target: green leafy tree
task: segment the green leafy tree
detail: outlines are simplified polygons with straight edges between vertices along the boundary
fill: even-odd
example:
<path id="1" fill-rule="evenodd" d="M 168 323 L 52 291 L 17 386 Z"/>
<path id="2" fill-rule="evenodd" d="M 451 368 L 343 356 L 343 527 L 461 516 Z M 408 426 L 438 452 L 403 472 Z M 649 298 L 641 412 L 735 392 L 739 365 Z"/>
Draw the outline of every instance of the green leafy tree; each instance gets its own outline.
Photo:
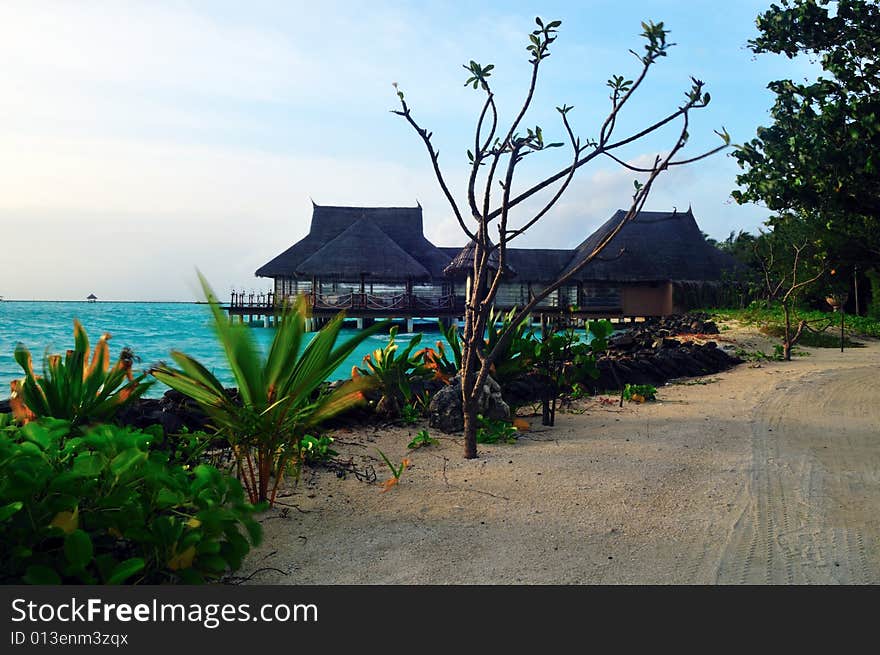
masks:
<path id="1" fill-rule="evenodd" d="M 811 246 L 824 254 L 830 265 L 838 269 L 838 276 L 858 266 L 876 271 L 880 255 L 880 62 L 880 6 L 872 0 L 784 0 L 756 18 L 759 36 L 748 43 L 754 52 L 810 57 L 821 65 L 822 74 L 812 81 L 776 80 L 768 85 L 776 97 L 771 113 L 773 125 L 758 128 L 757 137 L 737 149 L 734 155 L 744 172 L 736 178 L 740 189 L 732 193 L 738 202 L 761 202 L 776 213 L 769 222 L 774 228 L 796 222 L 809 228 Z M 872 296 L 880 297 L 880 285 L 873 284 Z"/>
<path id="2" fill-rule="evenodd" d="M 465 205 L 459 203 L 451 192 L 439 164 L 439 154 L 432 143 L 432 133 L 418 123 L 402 91 L 395 85 L 400 107 L 394 112 L 408 123 L 425 146 L 438 183 L 460 227 L 473 244 L 473 259 L 462 340 L 461 378 L 464 427 L 464 457 L 477 457 L 478 405 L 482 387 L 519 327 L 547 296 L 569 282 L 595 258 L 644 205 L 658 175 L 672 166 L 690 163 L 725 148 L 730 136 L 724 131 L 719 133 L 726 144 L 688 159 L 678 157 L 688 141 L 690 112 L 706 107 L 711 99 L 703 82 L 694 78 L 681 104 L 654 123 L 624 135 L 617 135 L 620 113 L 640 89 L 651 68 L 667 55 L 671 46 L 663 22 L 642 22 L 643 50 L 631 51 L 640 64 L 635 76 L 614 75 L 608 80 L 610 109 L 594 138 L 580 139 L 569 121 L 573 106 L 557 106 L 570 155 L 569 163 L 556 173 L 515 193 L 514 182 L 517 166 L 526 158 L 567 146 L 565 142 L 547 140 L 541 126 L 526 127 L 525 120 L 533 101 L 540 69 L 550 56 L 562 21 L 535 19 L 537 27 L 528 35 L 529 81 L 523 102 L 507 127 L 499 124 L 499 112 L 490 80 L 495 66 L 472 61 L 464 65 L 467 72 L 466 84 L 482 95 L 483 101 L 468 154 L 469 170 Z M 569 186 L 580 167 L 605 157 L 644 177 L 634 182 L 635 190 L 628 211 L 600 244 L 578 264 L 542 289 L 536 289 L 531 299 L 520 308 L 491 348 L 483 341 L 494 302 L 506 270 L 508 245 L 548 215 Z M 649 167 L 635 167 L 622 159 L 622 148 L 672 124 L 676 128 L 665 152 L 656 156 Z M 556 184 L 541 208 L 517 221 L 510 210 Z"/>

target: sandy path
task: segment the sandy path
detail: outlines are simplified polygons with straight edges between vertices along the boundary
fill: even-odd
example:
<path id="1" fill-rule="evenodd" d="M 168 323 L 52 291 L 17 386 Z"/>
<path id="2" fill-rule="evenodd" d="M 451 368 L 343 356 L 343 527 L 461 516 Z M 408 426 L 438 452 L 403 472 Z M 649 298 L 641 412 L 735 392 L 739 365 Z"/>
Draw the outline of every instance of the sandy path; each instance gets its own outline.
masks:
<path id="1" fill-rule="evenodd" d="M 485 446 L 478 460 L 464 461 L 458 441 L 445 437 L 440 445 L 410 453 L 414 465 L 391 492 L 322 470 L 311 473 L 284 502 L 296 507 L 279 507 L 265 515 L 266 542 L 247 560 L 252 582 L 289 584 L 398 583 L 880 583 L 880 401 L 875 380 L 880 369 L 880 342 L 871 342 L 865 348 L 844 352 L 816 349 L 790 363 L 766 363 L 757 369 L 744 365 L 699 384 L 665 386 L 657 403 L 619 407 L 590 402 L 580 414 L 561 414 L 553 430 L 536 429 L 513 445 Z M 385 475 L 374 448 L 400 459 L 417 428 L 336 434 L 341 452 Z M 740 334 L 745 341 L 761 338 Z"/>
<path id="2" fill-rule="evenodd" d="M 880 406 L 876 383 L 880 367 L 870 366 L 808 370 L 776 385 L 770 397 L 756 405 L 751 424 L 752 453 L 749 483 L 736 504 L 743 509 L 719 561 L 717 582 L 855 584 L 879 582 L 880 556 L 876 547 L 880 530 Z"/>

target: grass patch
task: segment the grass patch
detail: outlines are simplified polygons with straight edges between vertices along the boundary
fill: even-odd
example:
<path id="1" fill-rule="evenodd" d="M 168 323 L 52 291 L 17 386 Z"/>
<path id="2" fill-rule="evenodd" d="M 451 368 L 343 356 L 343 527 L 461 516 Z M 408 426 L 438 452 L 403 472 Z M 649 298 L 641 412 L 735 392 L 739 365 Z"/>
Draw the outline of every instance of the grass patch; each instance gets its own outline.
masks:
<path id="1" fill-rule="evenodd" d="M 828 331 L 820 332 L 804 331 L 798 343 L 800 346 L 824 348 L 840 348 L 840 337 L 839 330 L 834 332 L 832 327 Z M 780 325 L 765 325 L 760 328 L 760 331 L 768 336 L 779 338 L 781 339 L 784 335 L 784 327 Z M 854 341 L 848 336 L 844 336 L 844 347 L 863 347 L 862 343 Z"/>
<path id="2" fill-rule="evenodd" d="M 776 337 L 781 335 L 784 328 L 784 315 L 781 306 L 765 307 L 754 304 L 746 309 L 712 308 L 700 310 L 708 313 L 719 320 L 736 320 L 743 323 L 757 326 L 765 334 Z M 839 314 L 799 308 L 793 311 L 792 324 L 796 325 L 798 320 L 807 320 L 813 325 L 821 326 L 830 323 L 830 327 L 824 332 L 805 331 L 800 341 L 800 345 L 816 347 L 840 347 L 839 330 Z M 844 345 L 853 347 L 858 345 L 849 338 L 858 336 L 880 338 L 880 320 L 867 317 L 847 314 L 845 318 L 845 329 L 848 336 Z"/>

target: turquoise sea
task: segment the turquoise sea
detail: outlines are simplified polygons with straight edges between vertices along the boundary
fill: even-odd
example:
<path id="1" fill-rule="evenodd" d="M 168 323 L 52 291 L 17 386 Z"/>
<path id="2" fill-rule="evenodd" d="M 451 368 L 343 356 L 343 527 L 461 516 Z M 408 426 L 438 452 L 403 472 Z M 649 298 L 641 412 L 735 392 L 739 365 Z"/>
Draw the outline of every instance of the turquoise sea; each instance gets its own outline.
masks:
<path id="1" fill-rule="evenodd" d="M 110 345 L 111 361 L 115 361 L 121 349 L 127 346 L 141 359 L 135 368 L 144 369 L 159 361 L 170 361 L 169 352 L 174 348 L 195 357 L 214 373 L 225 385 L 234 386 L 234 382 L 225 364 L 225 358 L 211 327 L 212 319 L 207 306 L 187 303 L 69 302 L 13 301 L 0 301 L 0 398 L 8 398 L 11 381 L 24 375 L 12 356 L 18 342 L 24 343 L 33 354 L 35 370 L 40 371 L 44 352 L 61 353 L 73 347 L 73 319 L 78 318 L 85 328 L 93 345 L 104 331 L 111 334 Z M 348 378 L 353 366 L 361 363 L 365 355 L 388 344 L 388 334 L 378 334 L 367 339 L 356 352 L 337 369 L 331 379 Z M 418 330 L 424 332 L 422 344 L 432 346 L 441 338 L 434 320 L 416 324 Z M 257 343 L 265 349 L 273 338 L 274 329 L 251 328 Z M 158 397 L 168 388 L 156 383 L 148 395 Z M 352 322 L 351 327 L 343 330 L 342 338 L 357 332 Z M 406 343 L 411 335 L 400 333 L 396 341 Z"/>

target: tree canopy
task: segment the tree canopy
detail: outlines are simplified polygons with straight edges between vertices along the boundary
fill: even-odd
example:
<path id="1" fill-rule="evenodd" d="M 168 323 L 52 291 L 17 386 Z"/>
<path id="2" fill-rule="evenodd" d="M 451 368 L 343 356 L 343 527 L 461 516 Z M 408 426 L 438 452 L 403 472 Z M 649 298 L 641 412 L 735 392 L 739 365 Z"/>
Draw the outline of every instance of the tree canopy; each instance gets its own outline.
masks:
<path id="1" fill-rule="evenodd" d="M 783 54 L 790 58 L 804 54 L 821 65 L 822 73 L 813 81 L 776 80 L 767 85 L 777 96 L 771 111 L 773 125 L 759 128 L 755 139 L 739 147 L 733 155 L 745 172 L 736 178 L 740 189 L 732 193 L 737 202 L 761 202 L 776 213 L 769 222 L 773 227 L 798 222 L 808 227 L 814 243 L 825 253 L 832 266 L 875 265 L 880 255 L 880 87 L 880 5 L 870 0 L 784 0 L 756 18 L 759 36 L 748 43 L 753 52 Z"/>

